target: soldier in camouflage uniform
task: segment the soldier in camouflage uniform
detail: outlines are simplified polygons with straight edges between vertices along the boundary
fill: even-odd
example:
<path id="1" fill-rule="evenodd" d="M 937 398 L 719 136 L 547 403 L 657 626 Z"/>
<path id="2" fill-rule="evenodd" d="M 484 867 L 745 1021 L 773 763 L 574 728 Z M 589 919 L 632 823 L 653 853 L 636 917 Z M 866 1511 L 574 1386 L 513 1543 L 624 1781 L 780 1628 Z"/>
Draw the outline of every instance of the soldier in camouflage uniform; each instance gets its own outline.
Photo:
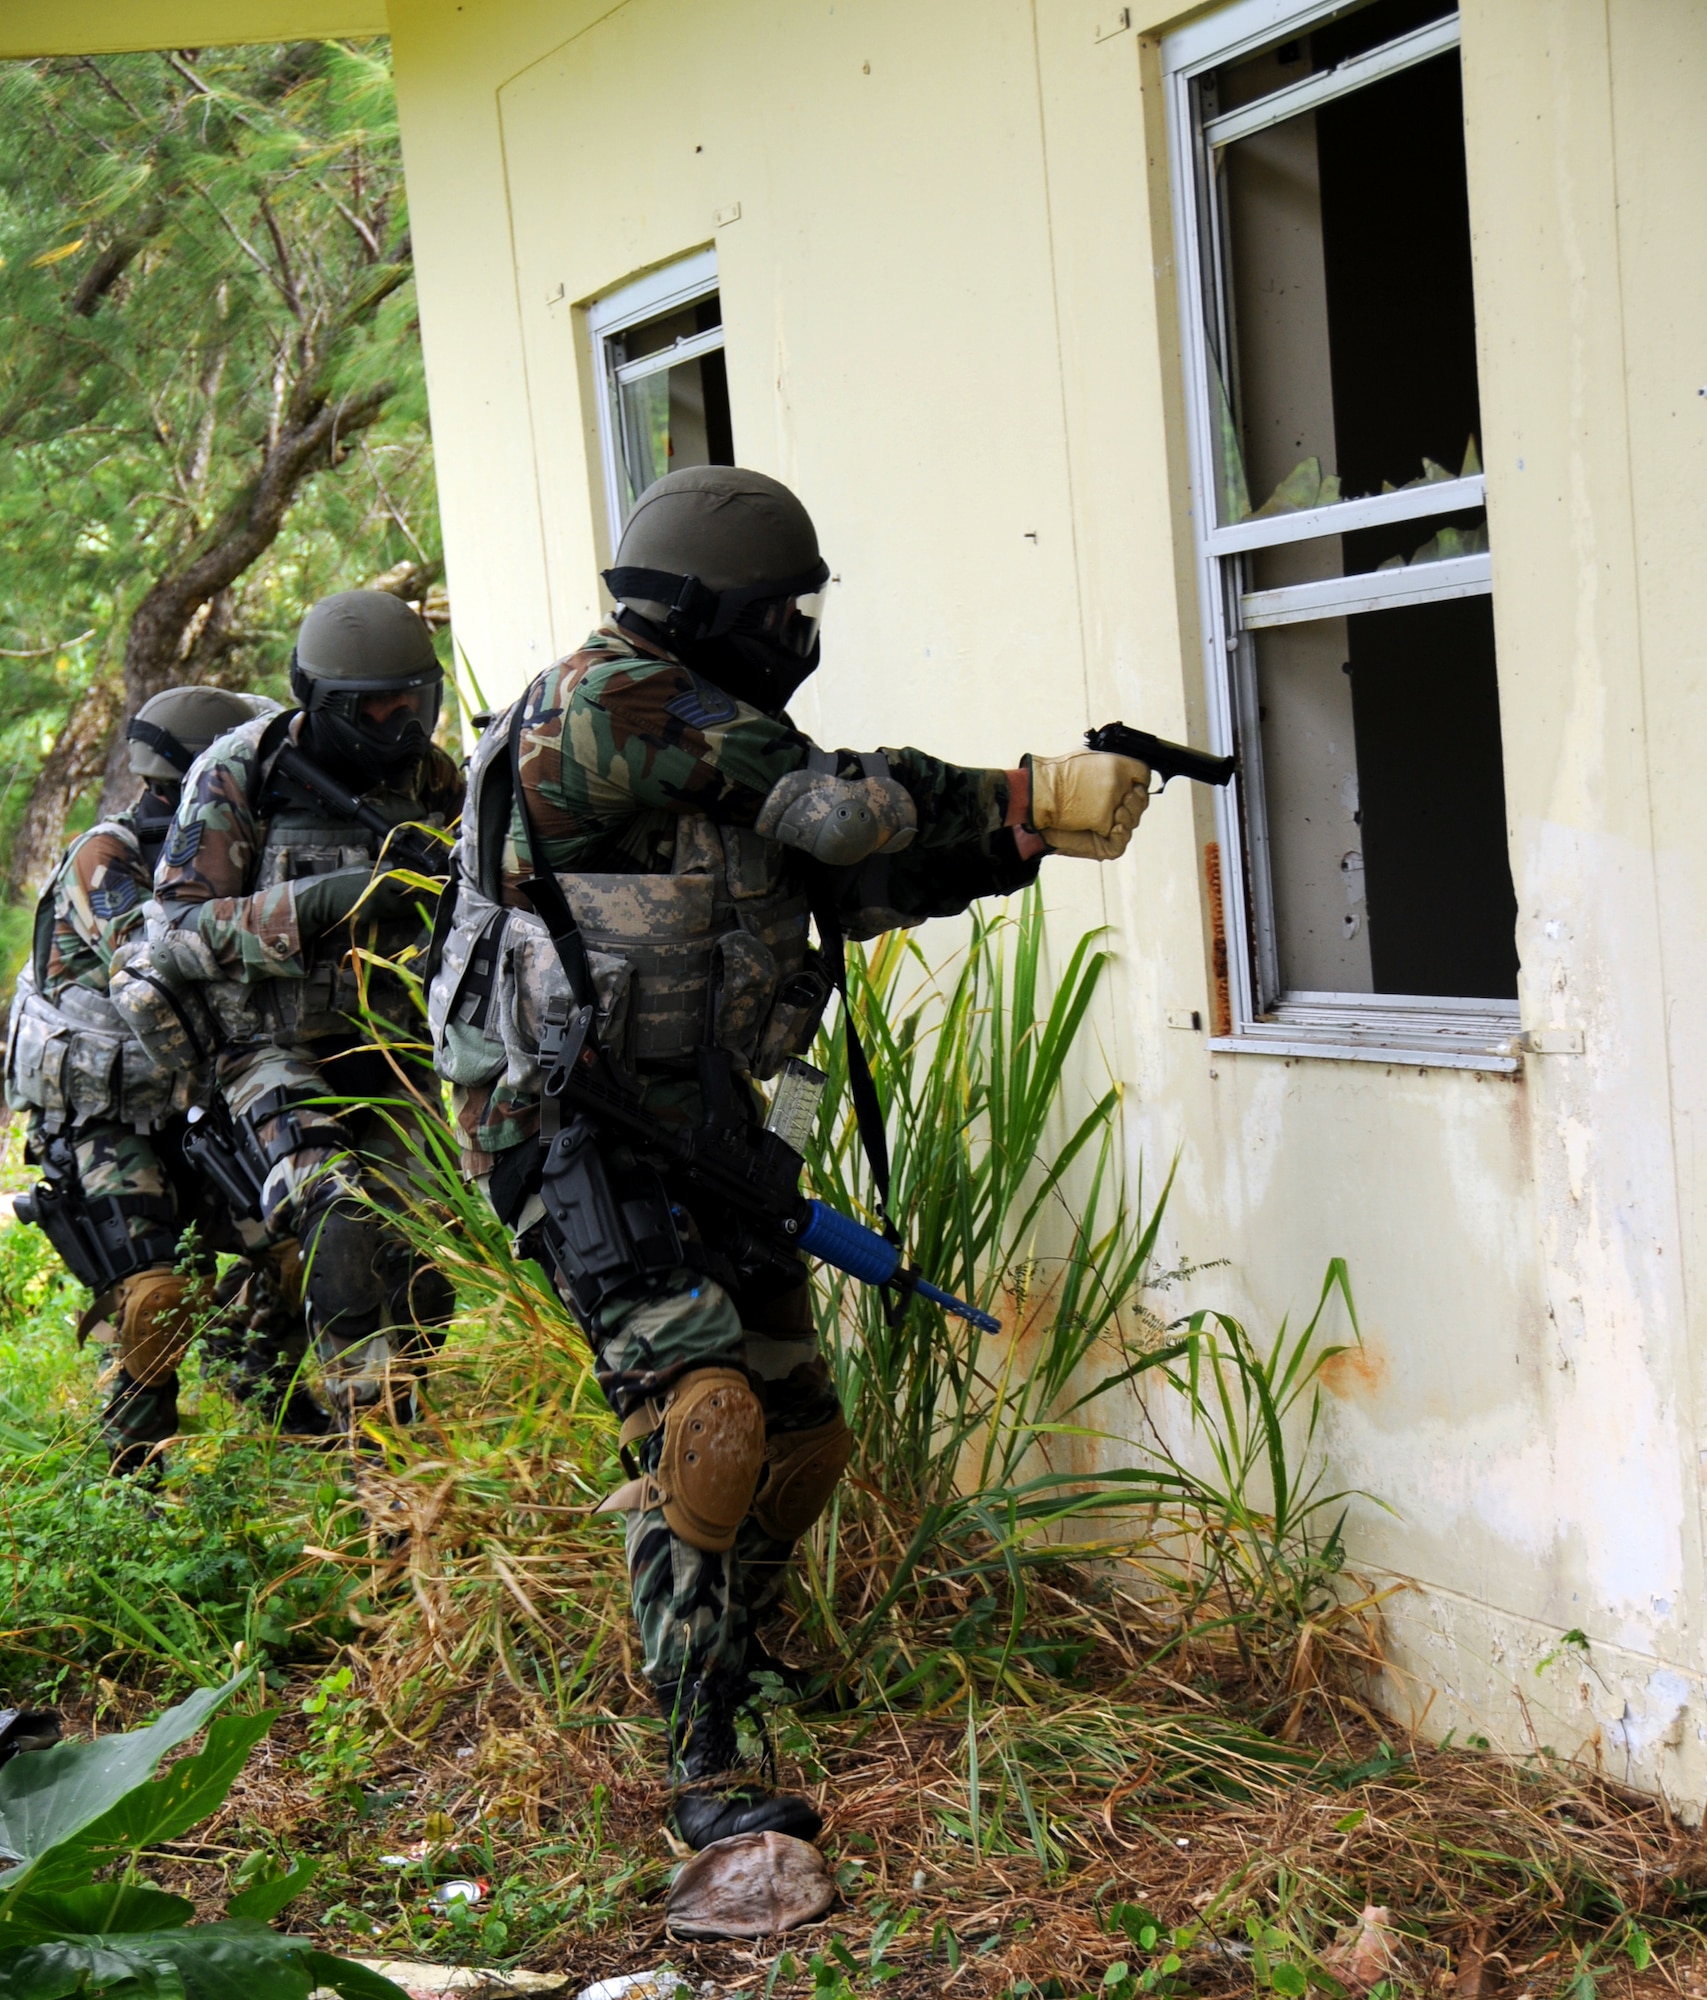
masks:
<path id="1" fill-rule="evenodd" d="M 248 1257 L 216 1291 L 211 1281 L 213 1251 L 258 1249 L 259 1229 L 196 1185 L 181 1152 L 185 1113 L 206 1097 L 207 1075 L 162 1069 L 128 1036 L 108 997 L 114 960 L 139 938 L 154 867 L 188 767 L 216 736 L 272 705 L 224 689 L 176 688 L 149 699 L 127 727 L 129 762 L 145 786 L 135 805 L 71 841 L 38 902 L 33 952 L 14 997 L 7 1051 L 7 1101 L 29 1116 L 26 1159 L 47 1169 L 48 1179 L 20 1204 L 20 1212 L 43 1225 L 71 1268 L 97 1295 L 83 1323 L 115 1340 L 117 1365 L 102 1425 L 116 1471 L 136 1471 L 177 1431 L 177 1365 L 199 1320 L 211 1351 L 238 1364 L 235 1385 L 295 1432 L 324 1432 L 326 1416 L 292 1381 L 305 1344 L 295 1333 L 285 1258 Z M 202 1283 L 180 1265 L 180 1234 L 194 1221 Z"/>
<path id="2" fill-rule="evenodd" d="M 411 1002 L 402 981 L 382 967 L 421 938 L 419 896 L 380 865 L 381 840 L 364 824 L 330 809 L 276 767 L 287 742 L 394 826 L 447 823 L 461 802 L 458 767 L 432 741 L 443 677 L 425 624 L 404 602 L 382 591 L 351 591 L 323 600 L 304 619 L 293 655 L 290 684 L 301 708 L 237 730 L 214 745 L 187 786 L 156 876 L 149 952 L 169 980 L 241 996 L 249 1035 L 228 1037 L 217 1059 L 218 1085 L 270 1231 L 300 1240 L 307 1321 L 329 1396 L 346 1426 L 378 1404 L 407 1420 L 413 1409 L 411 1360 L 439 1337 L 454 1305 L 448 1282 L 373 1208 L 405 1199 L 418 1123 L 439 1114 L 439 1083 L 401 1036 L 376 1040 L 373 1024 L 406 1023 Z"/>
<path id="3" fill-rule="evenodd" d="M 833 944 L 941 915 L 1030 883 L 1046 848 L 1104 859 L 1122 852 L 1144 808 L 1149 773 L 1135 761 L 1088 752 L 1004 770 L 962 768 L 915 750 L 821 752 L 786 716 L 787 700 L 818 662 L 817 623 L 827 574 L 810 520 L 792 493 L 760 474 L 711 466 L 666 476 L 639 500 L 608 581 L 619 608 L 577 653 L 539 675 L 476 750 L 429 1009 L 441 1073 L 450 1079 L 466 1162 L 522 1245 L 546 1263 L 589 1337 L 632 1478 L 606 1505 L 624 1512 L 633 1607 L 671 1738 L 675 1826 L 694 1848 L 742 1831 L 772 1829 L 813 1837 L 820 1817 L 803 1798 L 771 1794 L 736 1772 L 734 1719 L 767 1659 L 754 1628 L 779 1597 L 793 1545 L 828 1504 L 852 1447 L 811 1314 L 804 1264 L 783 1273 L 742 1263 L 723 1219 L 664 1167 L 649 1182 L 632 1148 L 594 1132 L 587 1176 L 563 1197 L 541 1175 L 558 1101 L 541 1095 L 541 1030 L 565 1013 L 571 973 L 546 934 L 552 904 L 535 878 L 550 869 L 578 924 L 598 1002 L 599 1039 L 635 1077 L 652 1112 L 687 1123 L 756 1116 L 753 1086 L 809 1045 L 831 988 L 826 959 L 808 947 L 808 913 Z M 621 1212 L 633 1260 L 615 1279 L 589 1265 L 575 1209 Z"/>

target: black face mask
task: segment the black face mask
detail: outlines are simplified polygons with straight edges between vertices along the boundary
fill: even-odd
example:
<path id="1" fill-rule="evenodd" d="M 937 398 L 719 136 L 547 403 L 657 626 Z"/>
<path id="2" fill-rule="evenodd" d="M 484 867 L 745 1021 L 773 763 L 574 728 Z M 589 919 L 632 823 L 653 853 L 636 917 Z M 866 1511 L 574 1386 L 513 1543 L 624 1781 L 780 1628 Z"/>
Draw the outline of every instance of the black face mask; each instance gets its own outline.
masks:
<path id="1" fill-rule="evenodd" d="M 420 763 L 430 746 L 430 735 L 419 716 L 408 710 L 400 710 L 379 723 L 342 710 L 357 705 L 345 698 L 338 697 L 306 713 L 301 734 L 302 748 L 308 756 L 361 792 L 370 788 L 376 776 L 387 781 L 398 778 Z"/>
<path id="2" fill-rule="evenodd" d="M 147 867 L 152 871 L 158 864 L 159 856 L 175 814 L 181 788 L 174 784 L 169 795 L 152 783 L 141 794 L 131 809 L 131 816 Z"/>
<path id="3" fill-rule="evenodd" d="M 815 641 L 809 654 L 802 656 L 761 633 L 736 631 L 706 639 L 674 638 L 626 606 L 616 622 L 669 649 L 690 668 L 739 701 L 773 715 L 780 715 L 800 686 L 820 664 L 820 645 Z"/>
<path id="4" fill-rule="evenodd" d="M 810 655 L 803 658 L 762 637 L 731 633 L 715 639 L 683 643 L 678 649 L 683 661 L 736 699 L 774 715 L 782 713 L 800 685 L 818 668 L 820 648 L 815 644 Z"/>

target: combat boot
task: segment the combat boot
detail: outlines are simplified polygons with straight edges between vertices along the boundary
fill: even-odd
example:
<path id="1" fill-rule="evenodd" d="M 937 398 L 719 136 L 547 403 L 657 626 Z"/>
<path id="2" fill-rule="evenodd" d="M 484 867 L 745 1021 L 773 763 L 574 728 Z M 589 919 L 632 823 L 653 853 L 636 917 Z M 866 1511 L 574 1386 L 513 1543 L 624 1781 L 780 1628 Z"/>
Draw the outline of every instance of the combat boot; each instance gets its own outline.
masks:
<path id="1" fill-rule="evenodd" d="M 178 1433 L 177 1375 L 173 1373 L 148 1383 L 137 1382 L 121 1365 L 101 1418 L 101 1430 L 108 1447 L 111 1472 L 122 1477 L 139 1477 L 149 1484 L 158 1484 L 163 1469 L 158 1448 Z"/>
<path id="2" fill-rule="evenodd" d="M 659 1686 L 656 1691 L 668 1729 L 670 1781 L 673 1793 L 670 1816 L 681 1839 L 695 1851 L 738 1834 L 773 1831 L 810 1841 L 821 1831 L 822 1817 L 805 1797 L 783 1792 L 742 1773 L 735 1718 L 752 1694 L 744 1669 Z M 771 1761 L 767 1742 L 764 1762 Z"/>

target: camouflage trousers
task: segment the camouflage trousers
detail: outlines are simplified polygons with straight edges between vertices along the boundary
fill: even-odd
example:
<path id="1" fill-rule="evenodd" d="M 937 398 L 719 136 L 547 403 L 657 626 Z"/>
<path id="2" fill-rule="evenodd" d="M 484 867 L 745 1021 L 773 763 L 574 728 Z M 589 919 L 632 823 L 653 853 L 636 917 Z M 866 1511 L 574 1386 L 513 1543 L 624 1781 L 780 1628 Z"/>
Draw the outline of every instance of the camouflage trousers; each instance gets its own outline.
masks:
<path id="1" fill-rule="evenodd" d="M 642 1290 L 605 1302 L 589 1329 L 600 1386 L 619 1418 L 696 1367 L 731 1366 L 746 1372 L 764 1411 L 767 1436 L 813 1428 L 833 1420 L 840 1405 L 818 1341 L 805 1285 L 763 1302 L 735 1294 L 685 1268 Z M 626 1548 L 632 1607 L 642 1642 L 644 1675 L 657 1686 L 742 1664 L 749 1637 L 783 1594 L 794 1545 L 767 1536 L 749 1515 L 728 1553 L 701 1551 L 672 1533 L 658 1509 L 626 1514 Z M 656 1470 L 664 1434 L 655 1430 L 638 1449 L 642 1469 Z"/>
<path id="2" fill-rule="evenodd" d="M 90 1120 L 73 1130 L 71 1137 L 79 1185 L 87 1199 L 142 1198 L 169 1203 L 171 1220 L 165 1224 L 176 1234 L 182 1222 L 176 1187 L 167 1171 L 153 1134 L 137 1132 L 130 1126 L 103 1120 Z M 133 1243 L 161 1228 L 163 1222 L 133 1213 L 125 1217 L 127 1235 Z"/>
<path id="3" fill-rule="evenodd" d="M 334 1401 L 350 1410 L 387 1399 L 395 1363 L 437 1345 L 455 1304 L 450 1284 L 371 1204 L 397 1209 L 406 1201 L 419 1173 L 416 1149 L 439 1116 L 439 1084 L 430 1067 L 401 1050 L 389 1056 L 352 1037 L 295 1044 L 256 1044 L 223 1052 L 218 1061 L 218 1086 L 236 1125 L 249 1135 L 251 1163 L 263 1173 L 262 1216 L 274 1238 L 297 1237 L 302 1245 L 307 1327 Z"/>
<path id="4" fill-rule="evenodd" d="M 293 1244 L 262 1253 L 258 1228 L 234 1217 L 213 1189 L 185 1186 L 174 1126 L 151 1134 L 108 1120 L 88 1120 L 69 1135 L 79 1191 L 84 1200 L 145 1201 L 154 1211 L 127 1211 L 123 1217 L 129 1242 L 140 1247 L 153 1235 L 145 1260 L 156 1267 L 165 1262 L 163 1236 L 175 1245 L 193 1222 L 209 1272 L 215 1251 L 238 1251 L 244 1258 L 211 1294 L 200 1336 L 203 1355 L 229 1367 L 233 1392 L 268 1407 L 282 1402 L 307 1350 Z M 120 1370 L 112 1384 L 100 1427 L 114 1448 L 155 1445 L 176 1433 L 178 1378 L 175 1371 L 147 1383 L 133 1382 Z M 37 1158 L 46 1151 L 38 1120 L 28 1150 Z"/>

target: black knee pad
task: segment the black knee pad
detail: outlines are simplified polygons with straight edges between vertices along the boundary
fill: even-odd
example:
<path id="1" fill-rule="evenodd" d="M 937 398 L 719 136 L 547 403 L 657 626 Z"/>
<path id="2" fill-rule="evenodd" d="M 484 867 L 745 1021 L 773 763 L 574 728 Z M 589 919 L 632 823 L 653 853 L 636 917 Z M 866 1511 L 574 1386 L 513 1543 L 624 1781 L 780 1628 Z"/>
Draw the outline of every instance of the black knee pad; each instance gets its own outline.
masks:
<path id="1" fill-rule="evenodd" d="M 381 1330 L 388 1321 L 386 1293 L 381 1273 L 384 1248 L 381 1226 L 373 1212 L 351 1196 L 334 1191 L 329 1199 L 315 1202 L 303 1222 L 300 1238 L 305 1264 L 304 1293 L 308 1322 L 315 1335 L 332 1332 L 341 1341 L 362 1339 Z"/>

